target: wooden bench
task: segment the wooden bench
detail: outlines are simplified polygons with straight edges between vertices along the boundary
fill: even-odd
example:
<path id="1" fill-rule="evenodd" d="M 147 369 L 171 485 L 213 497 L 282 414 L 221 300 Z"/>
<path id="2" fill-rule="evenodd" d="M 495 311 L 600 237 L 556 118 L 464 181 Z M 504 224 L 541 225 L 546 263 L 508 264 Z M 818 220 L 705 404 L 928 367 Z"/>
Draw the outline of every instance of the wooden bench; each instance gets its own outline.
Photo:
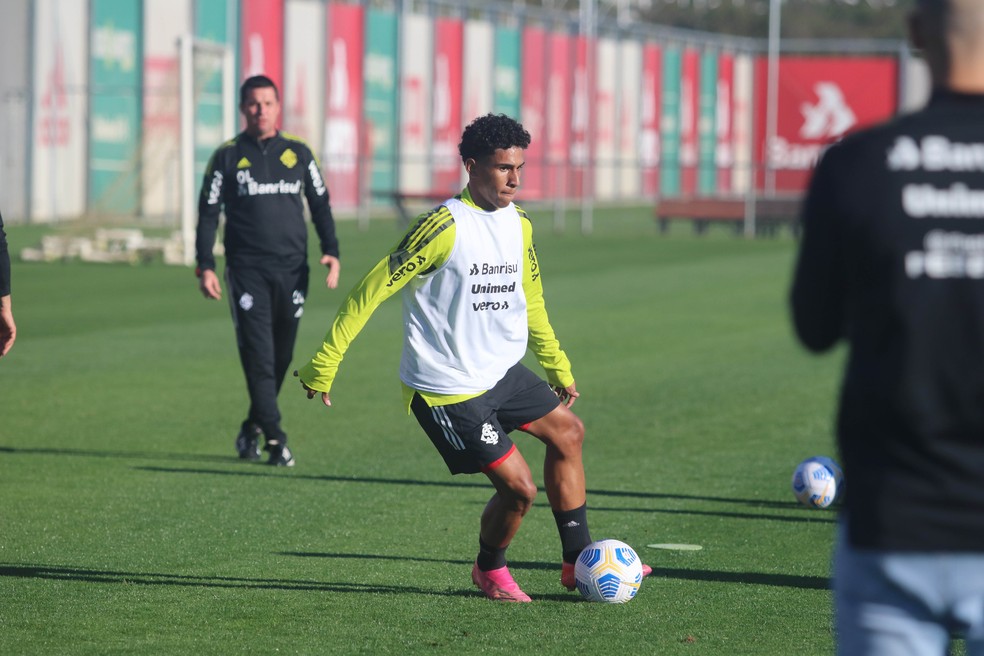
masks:
<path id="1" fill-rule="evenodd" d="M 669 228 L 669 221 L 676 219 L 692 220 L 696 233 L 702 234 L 710 223 L 720 222 L 733 223 L 737 234 L 743 232 L 747 217 L 754 217 L 756 232 L 762 234 L 774 234 L 777 229 L 786 223 L 797 233 L 799 212 L 802 198 L 798 195 L 784 195 L 782 196 L 758 196 L 747 198 L 743 196 L 723 197 L 697 197 L 663 198 L 659 200 L 654 211 L 655 218 L 659 225 L 660 232 L 665 234 Z"/>

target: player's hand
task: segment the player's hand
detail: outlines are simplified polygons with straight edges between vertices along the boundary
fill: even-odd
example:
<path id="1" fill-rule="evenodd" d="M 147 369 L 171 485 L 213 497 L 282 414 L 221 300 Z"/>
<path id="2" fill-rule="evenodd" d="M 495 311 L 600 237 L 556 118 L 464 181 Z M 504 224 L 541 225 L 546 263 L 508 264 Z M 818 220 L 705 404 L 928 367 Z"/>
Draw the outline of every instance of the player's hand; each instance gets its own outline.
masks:
<path id="1" fill-rule="evenodd" d="M 555 386 L 553 389 L 565 407 L 570 408 L 579 396 L 579 394 L 576 389 L 575 383 L 573 383 L 566 387 Z"/>
<path id="2" fill-rule="evenodd" d="M 318 392 L 310 388 L 302 381 L 300 381 L 302 386 L 306 392 L 307 397 L 309 400 L 314 398 L 314 397 Z M 321 397 L 323 404 L 327 407 L 331 407 L 332 404 L 328 392 L 322 392 Z M 299 377 L 299 373 L 296 369 L 293 373 L 294 377 Z"/>
<path id="3" fill-rule="evenodd" d="M 329 271 L 326 280 L 326 286 L 330 289 L 335 289 L 338 285 L 340 274 L 340 262 L 338 258 L 330 255 L 323 255 L 320 260 L 321 264 L 328 267 Z"/>
<path id="4" fill-rule="evenodd" d="M 219 300 L 222 295 L 222 289 L 217 275 L 214 270 L 203 270 L 199 282 L 199 288 L 205 298 Z"/>
<path id="5" fill-rule="evenodd" d="M 17 331 L 11 309 L 11 300 L 9 295 L 0 299 L 0 358 L 8 353 L 12 347 L 16 338 Z"/>

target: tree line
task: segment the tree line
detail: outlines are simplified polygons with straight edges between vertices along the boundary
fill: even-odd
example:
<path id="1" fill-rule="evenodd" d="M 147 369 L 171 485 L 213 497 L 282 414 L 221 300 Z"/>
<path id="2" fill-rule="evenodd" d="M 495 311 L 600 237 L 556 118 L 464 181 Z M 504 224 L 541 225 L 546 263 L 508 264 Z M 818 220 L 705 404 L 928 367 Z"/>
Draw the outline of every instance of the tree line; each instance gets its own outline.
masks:
<path id="1" fill-rule="evenodd" d="M 783 0 L 781 7 L 781 38 L 807 39 L 907 39 L 907 16 L 916 0 Z M 633 10 L 639 20 L 660 25 L 746 37 L 764 38 L 768 36 L 770 0 L 651 0 L 636 4 Z"/>

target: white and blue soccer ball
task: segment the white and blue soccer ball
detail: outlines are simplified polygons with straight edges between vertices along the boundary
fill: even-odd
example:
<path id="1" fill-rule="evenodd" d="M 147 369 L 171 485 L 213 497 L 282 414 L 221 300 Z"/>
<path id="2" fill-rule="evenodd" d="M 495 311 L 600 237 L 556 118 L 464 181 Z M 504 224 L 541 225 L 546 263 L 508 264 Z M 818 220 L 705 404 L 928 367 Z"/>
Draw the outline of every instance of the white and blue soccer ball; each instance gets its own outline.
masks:
<path id="1" fill-rule="evenodd" d="M 584 598 L 590 601 L 610 603 L 624 603 L 630 601 L 639 590 L 643 577 L 641 558 L 631 547 L 623 542 L 611 538 L 591 543 L 582 550 L 575 564 L 575 578 L 576 586 Z"/>
<path id="2" fill-rule="evenodd" d="M 808 507 L 821 508 L 827 508 L 836 501 L 843 488 L 843 474 L 841 469 L 833 459 L 823 456 L 815 456 L 802 461 L 795 469 L 792 478 L 792 489 L 799 502 Z"/>

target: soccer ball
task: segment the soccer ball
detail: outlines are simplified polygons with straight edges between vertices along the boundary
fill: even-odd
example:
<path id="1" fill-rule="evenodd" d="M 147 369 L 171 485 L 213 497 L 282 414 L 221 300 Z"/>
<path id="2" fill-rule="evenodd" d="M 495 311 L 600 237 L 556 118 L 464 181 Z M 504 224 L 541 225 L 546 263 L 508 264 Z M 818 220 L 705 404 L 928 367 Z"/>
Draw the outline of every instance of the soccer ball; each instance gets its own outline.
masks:
<path id="1" fill-rule="evenodd" d="M 608 539 L 591 543 L 582 550 L 575 564 L 575 578 L 576 586 L 586 600 L 609 603 L 624 603 L 630 601 L 639 590 L 643 577 L 641 560 L 632 547 L 618 540 Z"/>
<path id="2" fill-rule="evenodd" d="M 795 469 L 792 478 L 792 488 L 796 497 L 804 506 L 820 508 L 827 508 L 836 500 L 842 488 L 843 478 L 842 470 L 831 458 L 823 456 L 815 456 L 802 461 Z"/>

